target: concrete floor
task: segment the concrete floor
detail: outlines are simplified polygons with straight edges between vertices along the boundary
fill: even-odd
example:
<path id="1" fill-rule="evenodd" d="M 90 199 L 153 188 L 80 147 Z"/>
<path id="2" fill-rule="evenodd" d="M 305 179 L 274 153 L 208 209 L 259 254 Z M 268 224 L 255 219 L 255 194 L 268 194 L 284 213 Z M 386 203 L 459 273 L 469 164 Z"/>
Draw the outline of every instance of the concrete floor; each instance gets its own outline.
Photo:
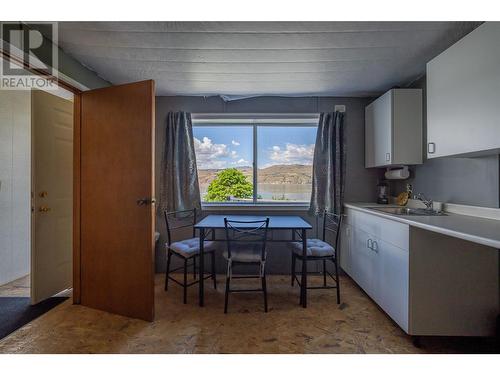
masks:
<path id="1" fill-rule="evenodd" d="M 318 290 L 309 292 L 309 306 L 306 310 L 298 306 L 298 288 L 289 287 L 289 276 L 270 276 L 268 280 L 270 312 L 264 314 L 262 294 L 234 294 L 230 296 L 229 314 L 223 315 L 223 282 L 219 283 L 218 291 L 214 291 L 207 282 L 206 297 L 206 308 L 197 307 L 197 287 L 190 287 L 187 305 L 182 304 L 181 288 L 173 284 L 168 292 L 163 291 L 164 275 L 156 275 L 156 317 L 153 323 L 123 317 L 72 304 L 67 301 L 0 341 L 0 353 L 450 353 L 495 352 L 495 342 L 490 339 L 444 338 L 423 338 L 420 348 L 416 348 L 409 337 L 390 319 L 347 277 L 342 278 L 342 305 L 335 304 L 335 290 Z"/>

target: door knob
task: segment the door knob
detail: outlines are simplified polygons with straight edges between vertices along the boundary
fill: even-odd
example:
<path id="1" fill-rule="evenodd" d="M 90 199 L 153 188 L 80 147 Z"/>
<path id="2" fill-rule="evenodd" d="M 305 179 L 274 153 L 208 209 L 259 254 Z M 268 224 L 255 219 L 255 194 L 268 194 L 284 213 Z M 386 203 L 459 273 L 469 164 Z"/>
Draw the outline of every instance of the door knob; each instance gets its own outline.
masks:
<path id="1" fill-rule="evenodd" d="M 136 201 L 137 205 L 141 206 L 150 204 L 154 204 L 156 202 L 155 198 L 141 198 L 143 199 L 139 199 Z"/>
<path id="2" fill-rule="evenodd" d="M 50 211 L 51 210 L 50 207 L 44 206 L 40 206 L 39 208 L 39 212 L 41 212 L 45 213 Z"/>

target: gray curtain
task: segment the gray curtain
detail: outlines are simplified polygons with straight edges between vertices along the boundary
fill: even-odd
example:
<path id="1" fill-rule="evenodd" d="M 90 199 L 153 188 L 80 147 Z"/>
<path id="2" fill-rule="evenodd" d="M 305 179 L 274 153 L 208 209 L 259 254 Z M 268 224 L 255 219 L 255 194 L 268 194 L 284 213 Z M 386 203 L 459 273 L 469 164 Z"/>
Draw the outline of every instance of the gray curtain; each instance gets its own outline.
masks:
<path id="1" fill-rule="evenodd" d="M 168 112 L 166 122 L 166 135 L 161 168 L 161 192 L 159 209 L 162 210 L 174 211 L 201 207 L 198 180 L 197 169 L 192 128 L 191 115 L 186 112 Z"/>
<path id="2" fill-rule="evenodd" d="M 313 163 L 312 191 L 310 209 L 310 214 L 318 214 L 326 210 L 337 214 L 341 214 L 342 210 L 345 180 L 345 168 L 346 152 L 344 132 L 344 113 L 338 112 L 333 112 L 329 113 L 321 113 L 319 121 Z"/>

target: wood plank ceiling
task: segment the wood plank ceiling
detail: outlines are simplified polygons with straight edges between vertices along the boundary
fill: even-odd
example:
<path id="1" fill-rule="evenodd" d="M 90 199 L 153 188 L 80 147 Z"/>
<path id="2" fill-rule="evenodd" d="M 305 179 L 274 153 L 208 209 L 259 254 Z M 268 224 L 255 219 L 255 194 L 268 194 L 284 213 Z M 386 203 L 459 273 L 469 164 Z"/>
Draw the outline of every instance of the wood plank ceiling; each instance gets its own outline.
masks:
<path id="1" fill-rule="evenodd" d="M 59 34 L 59 43 L 63 50 L 113 84 L 149 79 L 156 80 L 157 95 L 222 95 L 232 98 L 261 95 L 306 96 L 370 96 L 379 94 L 392 87 L 407 84 L 424 73 L 426 62 L 481 24 L 477 22 L 61 22 Z"/>

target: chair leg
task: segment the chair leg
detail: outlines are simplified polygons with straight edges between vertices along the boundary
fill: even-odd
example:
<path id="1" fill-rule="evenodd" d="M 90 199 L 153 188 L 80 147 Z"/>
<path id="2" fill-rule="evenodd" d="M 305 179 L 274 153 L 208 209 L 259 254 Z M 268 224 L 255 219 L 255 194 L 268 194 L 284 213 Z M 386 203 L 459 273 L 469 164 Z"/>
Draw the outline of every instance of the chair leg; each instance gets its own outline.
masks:
<path id="1" fill-rule="evenodd" d="M 301 271 L 301 276 L 302 274 L 303 272 L 304 274 L 305 272 L 307 278 L 308 267 L 307 260 L 308 260 L 306 256 L 306 258 L 303 258 L 297 255 L 297 258 L 302 262 L 301 265 L 300 269 Z M 300 294 L 299 305 L 303 306 L 303 296 L 304 298 L 303 292 L 303 288 L 301 284 L 300 287 Z M 301 278 L 301 282 L 303 281 L 302 276 Z M 307 283 L 306 286 L 307 288 Z"/>
<path id="2" fill-rule="evenodd" d="M 291 278 L 291 286 L 293 287 L 294 285 L 296 273 L 295 269 L 296 267 L 296 257 L 295 253 L 292 252 L 292 261 Z"/>
<path id="3" fill-rule="evenodd" d="M 211 255 L 211 260 L 212 276 L 214 288 L 216 291 L 217 287 L 216 279 L 215 264 L 215 251 L 213 251 Z"/>
<path id="4" fill-rule="evenodd" d="M 193 259 L 193 277 L 196 281 L 197 276 L 196 267 L 196 256 L 194 256 Z"/>
<path id="5" fill-rule="evenodd" d="M 268 310 L 267 295 L 267 292 L 266 277 L 265 272 L 262 278 L 262 286 L 264 297 L 264 310 L 267 314 Z"/>
<path id="6" fill-rule="evenodd" d="M 228 308 L 228 301 L 230 286 L 230 277 L 226 277 L 226 283 L 225 294 L 225 298 L 224 313 L 227 314 Z"/>
<path id="7" fill-rule="evenodd" d="M 338 261 L 336 256 L 335 255 L 334 261 L 335 265 L 336 283 L 337 300 L 337 304 L 340 304 L 340 282 L 338 266 Z"/>
<path id="8" fill-rule="evenodd" d="M 228 299 L 230 291 L 230 279 L 232 271 L 231 268 L 230 264 L 228 261 L 226 277 L 225 297 L 224 313 L 227 314 L 228 306 Z"/>
<path id="9" fill-rule="evenodd" d="M 184 275 L 183 294 L 183 303 L 186 304 L 187 304 L 187 277 L 188 269 L 187 267 L 188 263 L 187 259 L 184 259 Z"/>
<path id="10" fill-rule="evenodd" d="M 170 268 L 171 258 L 172 254 L 170 248 L 167 253 L 167 263 L 165 275 L 165 291 L 169 290 L 168 289 L 169 272 Z"/>
<path id="11" fill-rule="evenodd" d="M 325 287 L 327 286 L 326 271 L 326 259 L 323 259 L 323 286 Z"/>

